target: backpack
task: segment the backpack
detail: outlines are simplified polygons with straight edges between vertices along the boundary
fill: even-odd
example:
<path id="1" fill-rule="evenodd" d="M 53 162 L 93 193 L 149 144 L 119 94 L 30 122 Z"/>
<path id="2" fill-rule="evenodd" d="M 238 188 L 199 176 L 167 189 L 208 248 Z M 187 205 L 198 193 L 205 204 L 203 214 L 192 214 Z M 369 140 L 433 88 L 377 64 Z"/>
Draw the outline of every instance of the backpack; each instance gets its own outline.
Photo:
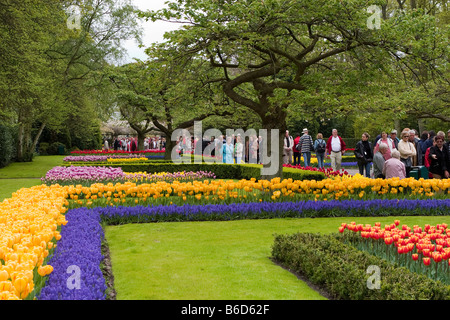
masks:
<path id="1" fill-rule="evenodd" d="M 321 153 L 325 153 L 326 149 L 326 145 L 324 141 L 322 139 L 322 142 L 319 142 L 318 147 L 317 145 L 316 153 L 323 154 Z"/>

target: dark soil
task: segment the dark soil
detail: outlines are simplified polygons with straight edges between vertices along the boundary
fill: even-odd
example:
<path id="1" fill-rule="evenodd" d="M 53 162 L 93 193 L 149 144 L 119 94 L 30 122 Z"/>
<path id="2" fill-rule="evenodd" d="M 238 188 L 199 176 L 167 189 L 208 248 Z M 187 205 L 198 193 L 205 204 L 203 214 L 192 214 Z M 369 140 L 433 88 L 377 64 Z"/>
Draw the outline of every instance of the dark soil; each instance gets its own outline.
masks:
<path id="1" fill-rule="evenodd" d="M 112 270 L 109 247 L 105 238 L 102 243 L 102 253 L 104 257 L 104 259 L 102 262 L 101 267 L 103 275 L 104 276 L 107 287 L 106 294 L 106 300 L 116 300 L 116 292 L 114 288 L 114 278 Z"/>

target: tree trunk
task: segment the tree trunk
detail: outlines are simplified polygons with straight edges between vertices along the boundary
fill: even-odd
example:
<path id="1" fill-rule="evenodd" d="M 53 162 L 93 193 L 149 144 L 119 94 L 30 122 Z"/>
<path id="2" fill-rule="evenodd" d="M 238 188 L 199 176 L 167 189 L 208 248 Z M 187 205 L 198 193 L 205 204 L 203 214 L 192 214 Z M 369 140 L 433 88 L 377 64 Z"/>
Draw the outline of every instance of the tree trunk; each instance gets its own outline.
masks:
<path id="1" fill-rule="evenodd" d="M 137 131 L 138 139 L 138 151 L 143 151 L 144 149 L 144 143 L 146 136 L 145 132 L 139 131 Z"/>
<path id="2" fill-rule="evenodd" d="M 17 147 L 17 160 L 18 162 L 22 162 L 23 160 L 23 152 L 24 146 L 23 148 L 24 140 L 24 127 L 23 123 L 19 122 L 21 121 L 19 120 L 18 138 Z"/>
<path id="3" fill-rule="evenodd" d="M 175 141 L 172 141 L 171 139 L 171 135 L 173 134 L 169 133 L 171 134 L 166 134 L 166 139 L 165 150 L 164 159 L 167 160 L 172 160 L 171 157 L 172 149 L 175 145 Z"/>
<path id="4" fill-rule="evenodd" d="M 46 123 L 42 123 L 35 138 L 34 137 L 33 143 L 32 143 L 30 152 L 33 153 L 36 148 L 37 144 L 42 133 L 46 125 Z"/>
<path id="5" fill-rule="evenodd" d="M 283 159 L 284 137 L 287 129 L 286 118 L 287 114 L 284 108 L 277 108 L 278 110 L 270 115 L 262 118 L 262 128 L 266 130 L 267 148 L 266 152 L 264 152 L 264 157 L 268 157 L 270 160 L 270 164 L 264 159 L 262 179 L 269 180 L 278 177 L 283 178 Z M 272 143 L 278 144 L 278 147 L 272 150 Z M 267 170 L 267 175 L 263 172 Z"/>

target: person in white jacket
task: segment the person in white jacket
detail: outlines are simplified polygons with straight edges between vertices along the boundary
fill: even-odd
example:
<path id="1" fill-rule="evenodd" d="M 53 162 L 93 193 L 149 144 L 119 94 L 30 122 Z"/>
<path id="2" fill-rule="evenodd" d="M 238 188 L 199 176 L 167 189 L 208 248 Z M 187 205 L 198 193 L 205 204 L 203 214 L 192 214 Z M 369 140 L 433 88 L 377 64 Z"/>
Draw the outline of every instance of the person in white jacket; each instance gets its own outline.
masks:
<path id="1" fill-rule="evenodd" d="M 237 141 L 235 147 L 236 162 L 237 164 L 241 164 L 242 160 L 243 152 L 243 144 L 241 141 L 241 137 L 239 134 L 237 137 Z"/>
<path id="2" fill-rule="evenodd" d="M 406 177 L 408 178 L 413 164 L 412 159 L 417 153 L 415 147 L 413 143 L 409 142 L 409 135 L 410 137 L 409 131 L 403 131 L 401 135 L 401 140 L 398 144 L 398 150 L 400 154 L 400 159 L 405 165 L 406 173 Z"/>
<path id="3" fill-rule="evenodd" d="M 283 159 L 284 164 L 291 164 L 293 156 L 294 141 L 293 137 L 289 135 L 289 131 L 287 130 L 284 138 Z"/>

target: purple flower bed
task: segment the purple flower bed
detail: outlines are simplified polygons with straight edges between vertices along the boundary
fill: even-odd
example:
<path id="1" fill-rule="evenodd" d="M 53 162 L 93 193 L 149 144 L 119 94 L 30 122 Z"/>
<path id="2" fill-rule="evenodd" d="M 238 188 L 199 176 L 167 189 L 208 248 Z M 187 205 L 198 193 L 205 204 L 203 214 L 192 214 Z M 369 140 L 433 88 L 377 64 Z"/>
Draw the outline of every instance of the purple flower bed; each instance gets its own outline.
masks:
<path id="1" fill-rule="evenodd" d="M 136 181 L 151 182 L 155 181 L 192 180 L 213 179 L 217 178 L 213 172 L 200 171 L 196 172 L 160 173 L 151 174 L 139 173 L 131 173 L 125 174 L 120 167 L 79 166 L 59 167 L 55 167 L 47 172 L 45 177 L 41 178 L 42 182 L 49 185 L 54 184 L 58 184 L 62 185 L 73 184 L 73 185 L 80 184 L 104 183 L 113 182 L 111 183 L 130 181 Z"/>
<path id="2" fill-rule="evenodd" d="M 71 166 L 69 167 L 55 167 L 48 171 L 45 177 L 41 178 L 41 182 L 48 184 L 68 184 L 66 183 L 75 184 L 85 182 L 96 183 L 94 182 L 118 181 L 122 181 L 124 178 L 124 174 L 121 168 L 86 166 L 88 167 L 80 166 Z"/>
<path id="3" fill-rule="evenodd" d="M 98 211 L 82 208 L 68 211 L 66 217 L 68 223 L 62 227 L 61 234 L 61 238 L 58 242 L 55 251 L 48 264 L 52 265 L 54 270 L 49 276 L 46 286 L 43 287 L 38 298 L 40 300 L 105 300 L 106 284 L 100 266 L 103 257 L 101 253 L 101 244 L 104 236 L 102 228 L 100 224 L 100 216 Z"/>
<path id="4" fill-rule="evenodd" d="M 351 167 L 349 166 L 353 167 L 358 165 L 357 162 L 344 162 L 340 164 L 342 165 L 340 166 L 345 167 Z M 325 166 L 331 166 L 331 163 L 324 163 Z"/>
<path id="5" fill-rule="evenodd" d="M 160 221 L 181 221 L 259 219 L 294 217 L 298 218 L 305 217 L 332 217 L 365 216 L 414 215 L 448 215 L 450 211 L 450 199 L 440 200 L 350 200 L 282 202 L 268 202 L 246 203 L 198 205 L 168 206 L 161 205 L 155 206 L 116 207 L 96 208 L 103 220 L 109 224 L 134 223 L 140 223 Z"/>

